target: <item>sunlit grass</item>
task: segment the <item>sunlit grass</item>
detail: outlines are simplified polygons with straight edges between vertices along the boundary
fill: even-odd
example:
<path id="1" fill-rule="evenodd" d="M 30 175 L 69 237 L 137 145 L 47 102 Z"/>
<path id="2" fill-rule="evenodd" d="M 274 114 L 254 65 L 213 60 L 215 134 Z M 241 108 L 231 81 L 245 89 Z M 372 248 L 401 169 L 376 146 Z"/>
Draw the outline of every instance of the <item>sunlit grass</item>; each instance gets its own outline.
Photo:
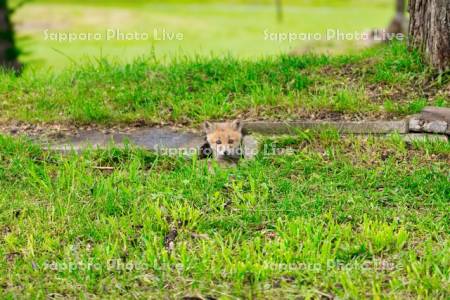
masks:
<path id="1" fill-rule="evenodd" d="M 354 41 L 301 41 L 283 42 L 266 40 L 266 33 L 320 33 L 325 37 L 327 29 L 339 30 L 343 32 L 362 32 L 371 28 L 384 28 L 393 14 L 393 8 L 384 2 L 376 3 L 343 2 L 344 4 L 329 3 L 325 5 L 286 5 L 282 24 L 277 22 L 274 6 L 269 4 L 263 5 L 206 3 L 200 4 L 171 4 L 132 2 L 117 6 L 110 4 L 103 6 L 69 2 L 59 3 L 31 2 L 19 10 L 15 16 L 20 46 L 26 53 L 20 58 L 31 66 L 46 68 L 50 66 L 59 70 L 75 61 L 104 57 L 119 58 L 124 62 L 130 62 L 138 56 L 147 56 L 154 51 L 158 58 L 182 55 L 226 55 L 230 54 L 239 57 L 252 58 L 289 52 L 295 49 L 300 51 L 327 52 L 341 53 L 359 49 Z M 46 29 L 50 33 L 99 33 L 103 36 L 98 40 L 82 41 L 62 42 L 46 39 Z M 138 40 L 106 39 L 107 29 L 118 29 L 124 33 L 148 33 L 148 40 Z M 163 37 L 164 32 L 171 34 L 183 34 L 183 40 L 170 40 L 167 36 Z M 45 20 L 35 19 L 36 14 L 45 16 Z"/>
<path id="2" fill-rule="evenodd" d="M 209 170 L 204 161 L 159 156 L 136 149 L 93 151 L 65 156 L 46 152 L 26 141 L 0 137 L 0 224 L 1 237 L 0 248 L 2 276 L 0 281 L 2 297 L 46 298 L 49 294 L 67 297 L 127 297 L 130 293 L 139 298 L 196 295 L 215 297 L 228 296 L 263 298 L 331 295 L 339 298 L 394 297 L 447 298 L 450 249 L 448 207 L 449 203 L 448 166 L 450 155 L 449 143 L 420 143 L 409 146 L 396 137 L 386 140 L 345 137 L 328 131 L 318 134 L 303 132 L 299 136 L 265 141 L 271 147 L 291 147 L 290 155 L 272 156 L 259 155 L 255 160 L 242 162 L 237 168 Z M 107 166 L 112 170 L 98 169 Z"/>
<path id="3" fill-rule="evenodd" d="M 428 93 L 434 95 L 425 100 L 422 95 L 424 87 L 418 83 L 430 80 L 430 74 L 417 53 L 408 51 L 405 44 L 393 44 L 386 47 L 370 49 L 358 54 L 339 56 L 317 55 L 290 56 L 284 55 L 252 60 L 231 57 L 181 57 L 161 63 L 156 57 L 141 58 L 128 65 L 105 59 L 96 62 L 77 64 L 60 73 L 27 70 L 21 77 L 4 73 L 0 75 L 0 97 L 1 121 L 21 120 L 26 122 L 93 123 L 104 124 L 141 122 L 191 125 L 195 126 L 205 120 L 229 119 L 239 117 L 278 120 L 299 120 L 316 115 L 326 118 L 330 115 L 336 116 L 376 118 L 397 118 L 420 111 L 426 105 L 448 106 L 448 96 L 442 88 L 448 81 L 436 82 Z M 379 78 L 380 72 L 387 76 Z"/>

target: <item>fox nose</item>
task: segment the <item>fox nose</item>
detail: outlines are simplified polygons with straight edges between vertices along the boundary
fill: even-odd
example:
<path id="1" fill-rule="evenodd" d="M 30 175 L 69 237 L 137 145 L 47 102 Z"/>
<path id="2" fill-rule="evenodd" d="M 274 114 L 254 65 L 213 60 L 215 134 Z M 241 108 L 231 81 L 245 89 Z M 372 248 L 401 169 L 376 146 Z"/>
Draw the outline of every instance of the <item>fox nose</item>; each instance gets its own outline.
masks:
<path id="1" fill-rule="evenodd" d="M 226 156 L 230 155 L 229 151 L 225 150 L 224 153 L 225 157 Z"/>

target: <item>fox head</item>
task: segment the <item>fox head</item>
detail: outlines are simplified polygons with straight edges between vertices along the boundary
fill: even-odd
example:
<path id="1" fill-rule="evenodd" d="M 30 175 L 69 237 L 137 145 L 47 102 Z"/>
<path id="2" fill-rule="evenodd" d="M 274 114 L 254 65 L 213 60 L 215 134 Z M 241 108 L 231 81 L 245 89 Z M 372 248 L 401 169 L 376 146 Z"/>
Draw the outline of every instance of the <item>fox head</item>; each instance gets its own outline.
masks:
<path id="1" fill-rule="evenodd" d="M 241 120 L 236 120 L 231 122 L 217 123 L 212 123 L 208 122 L 208 121 L 204 123 L 204 129 L 206 136 L 207 141 L 211 148 L 213 155 L 216 159 L 237 159 L 242 155 L 241 145 L 243 136 L 242 131 L 242 124 Z"/>

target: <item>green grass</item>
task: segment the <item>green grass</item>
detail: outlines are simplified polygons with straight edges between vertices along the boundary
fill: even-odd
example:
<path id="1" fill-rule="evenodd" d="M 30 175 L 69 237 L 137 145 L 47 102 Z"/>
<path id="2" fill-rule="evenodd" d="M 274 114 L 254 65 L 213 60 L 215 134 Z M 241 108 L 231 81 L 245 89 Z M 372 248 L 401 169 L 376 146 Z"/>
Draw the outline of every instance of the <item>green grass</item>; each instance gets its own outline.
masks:
<path id="1" fill-rule="evenodd" d="M 435 81 L 416 52 L 409 52 L 404 44 L 392 44 L 391 46 L 369 49 L 357 55 L 334 56 L 318 55 L 289 56 L 283 55 L 253 60 L 213 57 L 179 58 L 162 62 L 154 58 L 140 59 L 130 64 L 115 63 L 105 59 L 89 64 L 79 64 L 58 74 L 40 71 L 29 71 L 19 77 L 6 73 L 0 74 L 0 107 L 2 111 L 1 122 L 13 121 L 67 123 L 85 124 L 90 123 L 108 124 L 137 122 L 195 125 L 205 120 L 230 119 L 234 117 L 290 120 L 313 117 L 317 118 L 343 116 L 354 118 L 388 118 L 399 117 L 419 111 L 425 105 L 449 106 L 449 97 L 445 87 L 448 83 L 448 77 L 440 82 Z"/>
<path id="2" fill-rule="evenodd" d="M 336 132 L 326 131 L 321 133 L 302 132 L 299 136 L 266 141 L 266 150 L 291 146 L 290 154 L 275 156 L 260 155 L 254 160 L 244 161 L 236 168 L 208 170 L 205 162 L 193 159 L 161 157 L 135 149 L 92 151 L 64 156 L 44 151 L 29 142 L 0 136 L 0 248 L 1 298 L 94 297 L 181 298 L 188 295 L 200 295 L 226 299 L 231 297 L 266 298 L 299 296 L 320 298 L 325 295 L 350 299 L 411 298 L 448 299 L 450 282 L 449 177 L 450 149 L 448 143 L 418 143 L 408 147 L 396 136 L 386 140 L 372 138 L 340 137 Z M 99 165 L 113 167 L 111 171 L 98 169 Z"/>
<path id="3" fill-rule="evenodd" d="M 0 136 L 0 268 L 0 298 L 136 298 L 151 299 L 199 296 L 206 298 L 281 298 L 396 299 L 401 298 L 446 299 L 450 298 L 450 187 L 449 182 L 450 144 L 445 142 L 405 143 L 396 135 L 384 140 L 373 137 L 340 136 L 337 132 L 326 130 L 319 133 L 304 131 L 294 136 L 266 139 L 255 159 L 243 161 L 236 167 L 208 169 L 208 162 L 191 158 L 161 156 L 131 147 L 98 151 L 90 150 L 65 155 L 49 152 L 25 139 Z M 16 17 L 21 36 L 28 35 L 30 40 L 21 45 L 31 53 L 23 58 L 30 64 L 21 77 L 0 70 L 0 124 L 13 122 L 117 125 L 121 123 L 176 124 L 192 127 L 203 121 L 236 118 L 282 120 L 333 118 L 400 118 L 420 111 L 425 105 L 450 106 L 448 74 L 436 79 L 417 54 L 399 42 L 338 56 L 314 54 L 295 56 L 281 55 L 294 45 L 262 42 L 264 28 L 274 31 L 318 31 L 328 27 L 354 30 L 384 26 L 390 14 L 387 2 L 338 1 L 331 3 L 317 0 L 302 6 L 287 6 L 285 23 L 276 24 L 271 5 L 247 5 L 253 1 L 236 0 L 246 5 L 225 4 L 150 4 L 139 1 L 125 4 L 100 0 L 88 5 L 42 1 L 25 6 Z M 145 30 L 152 27 L 185 32 L 186 40 L 179 43 L 150 43 L 110 42 L 61 44 L 41 41 L 44 27 L 59 31 L 104 30 L 120 21 L 125 30 Z M 324 44 L 296 45 L 317 50 L 321 48 L 348 49 L 352 44 Z M 39 23 L 34 16 L 45 14 L 50 23 Z M 50 65 L 60 70 L 55 72 L 41 67 Z"/>
<path id="4" fill-rule="evenodd" d="M 53 3 L 46 1 L 34 1 L 23 6 L 14 16 L 19 38 L 19 47 L 26 52 L 20 59 L 30 67 L 47 69 L 49 66 L 58 70 L 64 69 L 74 61 L 80 62 L 101 57 L 106 57 L 128 63 L 139 56 L 147 56 L 154 51 L 158 58 L 171 57 L 182 55 L 208 55 L 213 53 L 217 56 L 231 55 L 246 58 L 251 58 L 284 53 L 296 49 L 300 51 L 316 51 L 339 53 L 358 50 L 355 42 L 321 41 L 304 41 L 282 42 L 265 40 L 265 31 L 273 33 L 320 33 L 325 35 L 327 29 L 338 29 L 343 32 L 362 32 L 372 28 L 382 28 L 387 25 L 394 12 L 392 3 L 381 0 L 372 3 L 357 1 L 327 1 L 326 5 L 313 5 L 313 2 L 294 5 L 286 3 L 283 23 L 277 23 L 275 9 L 272 3 L 267 4 L 211 3 L 151 3 L 144 1 L 96 1 L 90 2 L 68 1 Z M 103 35 L 99 40 L 64 42 L 45 40 L 45 30 L 51 33 L 99 33 Z M 143 32 L 149 35 L 149 40 L 106 40 L 106 31 L 111 28 L 118 28 L 122 32 Z M 161 37 L 162 31 L 183 34 L 183 41 L 158 40 L 154 35 L 155 29 Z M 35 15 L 45 16 L 45 21 L 36 20 Z"/>

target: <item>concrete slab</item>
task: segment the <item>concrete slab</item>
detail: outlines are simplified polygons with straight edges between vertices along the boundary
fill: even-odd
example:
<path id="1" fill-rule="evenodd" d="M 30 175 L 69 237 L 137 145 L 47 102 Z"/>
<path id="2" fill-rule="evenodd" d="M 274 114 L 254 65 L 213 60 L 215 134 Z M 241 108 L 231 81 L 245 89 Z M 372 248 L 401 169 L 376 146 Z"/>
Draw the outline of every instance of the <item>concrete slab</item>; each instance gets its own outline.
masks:
<path id="1" fill-rule="evenodd" d="M 332 128 L 337 130 L 341 133 L 370 134 L 384 134 L 397 132 L 398 133 L 403 134 L 408 132 L 408 124 L 407 120 L 403 120 L 399 121 L 367 121 L 357 122 L 335 121 L 307 121 L 285 122 L 275 122 L 261 121 L 245 123 L 244 128 L 247 131 L 251 133 L 257 133 L 266 135 L 289 134 L 295 134 L 296 131 L 308 129 L 317 130 L 322 130 L 328 128 Z"/>
<path id="2" fill-rule="evenodd" d="M 405 142 L 410 143 L 417 141 L 424 142 L 431 141 L 435 141 L 448 142 L 448 137 L 445 135 L 430 134 L 418 133 L 409 133 L 411 134 L 407 134 L 401 135 L 401 137 Z"/>
<path id="3" fill-rule="evenodd" d="M 420 114 L 412 116 L 409 120 L 409 130 L 412 132 L 422 132 L 440 134 L 445 134 L 450 135 L 450 108 L 432 107 L 425 107 Z"/>
<path id="4" fill-rule="evenodd" d="M 198 150 L 205 142 L 203 135 L 199 133 L 175 130 L 164 128 L 142 128 L 132 132 L 122 133 L 112 133 L 110 134 L 95 130 L 80 131 L 76 136 L 66 136 L 62 139 L 58 140 L 54 140 L 40 141 L 46 149 L 54 151 L 65 152 L 72 152 L 70 151 L 80 152 L 86 149 L 106 149 L 112 146 L 122 148 L 128 143 L 131 145 L 150 151 L 155 151 L 164 155 L 182 155 L 189 156 L 196 155 Z M 245 136 L 243 142 L 244 156 L 247 158 L 252 158 L 257 154 L 258 148 L 258 142 L 253 136 Z"/>
<path id="5" fill-rule="evenodd" d="M 443 121 L 450 123 L 450 108 L 442 107 L 426 107 L 422 110 L 421 115 L 423 120 L 430 121 L 436 120 Z"/>

